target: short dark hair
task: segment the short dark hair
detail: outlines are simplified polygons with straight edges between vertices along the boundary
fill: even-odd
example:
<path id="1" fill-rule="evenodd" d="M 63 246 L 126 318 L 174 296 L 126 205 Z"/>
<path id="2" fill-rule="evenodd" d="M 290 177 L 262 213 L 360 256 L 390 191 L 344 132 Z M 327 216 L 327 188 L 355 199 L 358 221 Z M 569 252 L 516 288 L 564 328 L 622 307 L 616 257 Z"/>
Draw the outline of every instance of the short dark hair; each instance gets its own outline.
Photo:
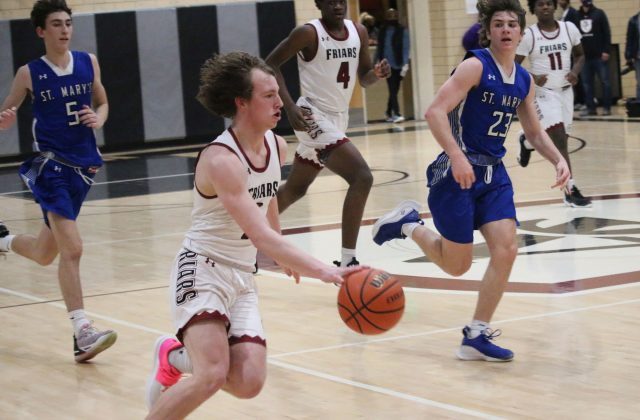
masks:
<path id="1" fill-rule="evenodd" d="M 30 16 L 32 24 L 37 28 L 45 28 L 46 18 L 51 14 L 57 12 L 65 12 L 71 16 L 72 12 L 70 8 L 67 5 L 65 0 L 37 0 L 34 4 Z"/>
<path id="2" fill-rule="evenodd" d="M 205 61 L 200 71 L 200 82 L 199 91 L 196 98 L 206 109 L 215 115 L 231 118 L 236 114 L 237 110 L 235 102 L 236 98 L 250 99 L 253 92 L 253 86 L 251 74 L 253 69 L 257 69 L 275 77 L 273 69 L 263 60 L 245 52 L 237 51 L 224 54 L 217 54 Z"/>
<path id="3" fill-rule="evenodd" d="M 490 30 L 490 23 L 493 16 L 496 12 L 506 11 L 515 13 L 517 15 L 519 24 L 522 32 L 524 31 L 526 24 L 525 16 L 526 12 L 520 4 L 519 0 L 479 0 L 476 5 L 479 15 L 479 21 L 481 24 L 481 28 L 479 31 L 479 39 L 481 46 L 486 47 L 490 44 L 487 34 Z"/>
<path id="4" fill-rule="evenodd" d="M 534 10 L 535 8 L 535 6 L 538 0 L 528 0 L 528 5 L 529 9 L 532 14 L 535 14 Z M 557 10 L 558 4 L 557 0 L 553 0 L 554 8 L 556 8 Z"/>

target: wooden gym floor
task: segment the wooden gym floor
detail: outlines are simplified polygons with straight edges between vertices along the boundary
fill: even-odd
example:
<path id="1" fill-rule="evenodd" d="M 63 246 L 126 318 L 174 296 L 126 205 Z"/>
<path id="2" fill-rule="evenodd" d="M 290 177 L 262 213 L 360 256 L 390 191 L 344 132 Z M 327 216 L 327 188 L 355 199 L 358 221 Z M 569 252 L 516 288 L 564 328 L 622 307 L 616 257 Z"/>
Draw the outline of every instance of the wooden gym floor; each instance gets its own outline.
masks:
<path id="1" fill-rule="evenodd" d="M 335 303 L 337 288 L 309 279 L 299 285 L 264 266 L 258 278 L 264 324 L 268 334 L 269 372 L 264 391 L 254 400 L 237 400 L 221 392 L 198 409 L 190 418 L 276 419 L 553 418 L 636 418 L 640 404 L 640 336 L 637 332 L 640 306 L 640 123 L 623 117 L 618 109 L 618 116 L 575 121 L 570 147 L 576 182 L 585 194 L 594 197 L 593 209 L 572 209 L 562 206 L 560 192 L 548 189 L 555 177 L 552 167 L 535 154 L 528 168 L 520 168 L 516 162 L 518 123 L 514 123 L 507 141 L 508 153 L 505 160 L 514 183 L 518 206 L 520 251 L 509 286 L 493 321 L 504 333 L 496 342 L 515 351 L 515 361 L 504 364 L 457 361 L 453 354 L 461 339 L 460 329 L 472 316 L 478 282 L 488 261 L 481 237 L 477 238 L 474 264 L 468 275 L 451 279 L 426 260 L 411 241 L 396 241 L 379 248 L 370 240 L 370 223 L 404 198 L 420 200 L 428 224 L 424 168 L 440 151 L 424 122 L 407 122 L 399 125 L 375 124 L 349 132 L 374 171 L 375 183 L 368 202 L 358 247 L 359 260 L 402 277 L 405 285 L 406 311 L 398 327 L 383 335 L 365 338 L 350 331 L 340 322 Z M 114 328 L 120 336 L 116 345 L 89 363 L 80 365 L 73 363 L 71 330 L 56 281 L 56 264 L 43 268 L 12 254 L 0 262 L 0 419 L 142 419 L 146 413 L 143 401 L 144 384 L 151 365 L 153 343 L 159 334 L 171 332 L 167 287 L 169 267 L 190 222 L 192 167 L 196 149 L 151 151 L 106 156 L 108 161 L 78 219 L 85 246 L 81 269 L 86 308 L 99 328 Z M 342 179 L 324 172 L 311 187 L 307 196 L 281 216 L 287 238 L 328 263 L 339 256 L 341 207 L 346 187 Z M 14 233 L 39 231 L 41 214 L 17 178 L 15 164 L 0 168 L 0 216 Z"/>

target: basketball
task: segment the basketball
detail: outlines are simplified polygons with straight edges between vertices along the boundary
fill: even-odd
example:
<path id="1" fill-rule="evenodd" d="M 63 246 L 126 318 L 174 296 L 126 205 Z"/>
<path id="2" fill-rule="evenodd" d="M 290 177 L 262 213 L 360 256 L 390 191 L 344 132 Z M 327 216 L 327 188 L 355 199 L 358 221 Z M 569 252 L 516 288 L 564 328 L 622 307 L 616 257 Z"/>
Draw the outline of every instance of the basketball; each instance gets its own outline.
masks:
<path id="1" fill-rule="evenodd" d="M 380 270 L 371 268 L 357 271 L 345 277 L 338 294 L 337 303 L 340 316 L 346 325 L 357 333 L 368 335 L 374 335 L 383 333 L 394 327 L 402 317 L 404 310 L 405 299 L 403 290 L 398 280 L 390 274 Z"/>

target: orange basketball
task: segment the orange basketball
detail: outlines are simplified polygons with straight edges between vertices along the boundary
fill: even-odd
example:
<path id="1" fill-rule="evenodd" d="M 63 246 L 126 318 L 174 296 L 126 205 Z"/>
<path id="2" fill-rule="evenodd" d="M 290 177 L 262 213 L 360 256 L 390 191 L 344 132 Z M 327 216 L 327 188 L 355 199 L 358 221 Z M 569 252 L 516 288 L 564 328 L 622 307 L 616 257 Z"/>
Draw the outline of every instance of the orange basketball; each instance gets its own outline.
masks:
<path id="1" fill-rule="evenodd" d="M 380 270 L 371 268 L 354 272 L 346 277 L 338 293 L 337 303 L 340 316 L 347 326 L 356 332 L 367 335 L 374 335 L 388 331 L 396 325 L 403 316 L 405 300 L 403 290 L 398 280 L 390 274 Z"/>

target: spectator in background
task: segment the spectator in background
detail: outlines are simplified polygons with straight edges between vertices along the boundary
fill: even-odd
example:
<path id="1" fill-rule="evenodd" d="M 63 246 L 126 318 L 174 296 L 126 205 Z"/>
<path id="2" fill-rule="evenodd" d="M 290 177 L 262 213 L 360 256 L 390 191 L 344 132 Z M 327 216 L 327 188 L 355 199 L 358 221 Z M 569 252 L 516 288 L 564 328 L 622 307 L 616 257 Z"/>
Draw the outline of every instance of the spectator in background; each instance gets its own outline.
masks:
<path id="1" fill-rule="evenodd" d="M 558 0 L 558 6 L 559 6 L 558 10 L 560 14 L 557 20 L 570 22 L 579 27 L 580 16 L 578 12 L 575 8 L 570 5 L 570 0 Z"/>
<path id="2" fill-rule="evenodd" d="M 390 7 L 385 13 L 385 22 L 380 30 L 376 61 L 381 61 L 385 59 L 389 62 L 391 69 L 391 75 L 387 80 L 389 95 L 385 117 L 386 122 L 398 123 L 405 120 L 400 111 L 397 97 L 401 82 L 409 68 L 409 58 L 410 42 L 408 30 L 398 22 L 398 11 Z"/>
<path id="3" fill-rule="evenodd" d="M 368 45 L 378 45 L 378 29 L 376 25 L 375 17 L 367 12 L 362 12 L 360 15 L 360 22 L 367 30 L 369 36 L 369 40 Z"/>
<path id="4" fill-rule="evenodd" d="M 581 0 L 582 4 L 578 14 L 580 18 L 578 27 L 582 35 L 582 43 L 585 55 L 585 64 L 581 73 L 582 82 L 587 109 L 582 112 L 580 116 L 597 115 L 594 97 L 595 93 L 594 77 L 596 73 L 602 85 L 603 99 L 603 116 L 611 115 L 611 85 L 609 75 L 608 61 L 610 56 L 611 42 L 611 31 L 606 13 L 593 5 L 593 0 Z"/>
<path id="5" fill-rule="evenodd" d="M 632 66 L 635 68 L 636 82 L 636 101 L 640 101 L 640 12 L 630 18 L 629 21 L 626 34 L 626 40 L 625 57 L 628 66 Z"/>
<path id="6" fill-rule="evenodd" d="M 463 36 L 462 41 L 463 48 L 467 51 L 473 50 L 482 48 L 479 42 L 479 31 L 482 25 L 478 22 L 476 22 L 467 30 Z"/>

